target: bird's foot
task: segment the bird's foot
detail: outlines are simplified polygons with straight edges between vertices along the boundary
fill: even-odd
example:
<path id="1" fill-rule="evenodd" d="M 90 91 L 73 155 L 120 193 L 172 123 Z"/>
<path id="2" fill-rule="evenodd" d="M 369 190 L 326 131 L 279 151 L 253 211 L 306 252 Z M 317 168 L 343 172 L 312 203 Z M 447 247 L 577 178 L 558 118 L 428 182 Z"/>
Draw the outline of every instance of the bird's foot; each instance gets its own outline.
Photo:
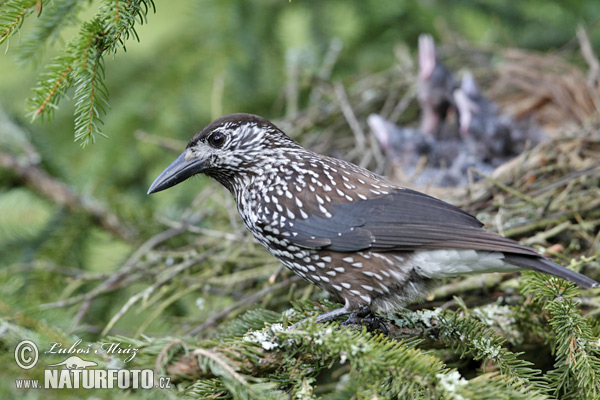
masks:
<path id="1" fill-rule="evenodd" d="M 342 326 L 357 325 L 366 325 L 369 332 L 374 332 L 379 330 L 388 336 L 389 331 L 385 323 L 374 315 L 367 305 L 358 311 L 350 312 L 347 306 L 319 315 L 314 322 L 320 323 L 332 320 L 340 316 L 351 314 L 346 321 L 342 323 Z M 311 318 L 306 318 L 289 327 L 290 330 L 296 329 L 305 323 L 311 320 Z"/>
<path id="2" fill-rule="evenodd" d="M 383 321 L 375 316 L 367 305 L 364 308 L 356 312 L 352 312 L 350 316 L 346 321 L 342 323 L 343 326 L 356 325 L 361 325 L 366 324 L 368 332 L 374 332 L 378 330 L 382 331 L 386 335 L 388 335 L 389 331 L 387 327 Z"/>

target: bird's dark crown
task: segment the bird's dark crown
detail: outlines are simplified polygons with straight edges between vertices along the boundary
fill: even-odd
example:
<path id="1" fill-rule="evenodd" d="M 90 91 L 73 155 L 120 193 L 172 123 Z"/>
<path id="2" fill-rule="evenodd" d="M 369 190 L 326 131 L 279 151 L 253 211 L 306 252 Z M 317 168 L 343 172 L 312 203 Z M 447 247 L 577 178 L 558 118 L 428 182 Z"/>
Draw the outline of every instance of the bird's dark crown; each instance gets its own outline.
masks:
<path id="1" fill-rule="evenodd" d="M 196 160 L 202 164 L 202 172 L 215 178 L 229 188 L 235 176 L 252 174 L 260 170 L 266 165 L 276 164 L 287 151 L 302 149 L 300 145 L 294 141 L 273 124 L 262 117 L 250 114 L 239 113 L 225 116 L 212 122 L 194 136 L 186 147 L 185 160 Z"/>
<path id="2" fill-rule="evenodd" d="M 269 121 L 257 115 L 242 113 L 236 113 L 216 119 L 196 134 L 188 143 L 186 147 L 188 149 L 195 147 L 200 143 L 204 143 L 211 144 L 209 140 L 212 136 L 218 133 L 224 135 L 223 149 L 233 149 L 239 147 L 245 147 L 249 144 L 262 145 L 258 147 L 269 147 L 269 142 L 274 141 L 273 146 L 281 146 L 281 141 L 288 142 L 294 142 Z"/>

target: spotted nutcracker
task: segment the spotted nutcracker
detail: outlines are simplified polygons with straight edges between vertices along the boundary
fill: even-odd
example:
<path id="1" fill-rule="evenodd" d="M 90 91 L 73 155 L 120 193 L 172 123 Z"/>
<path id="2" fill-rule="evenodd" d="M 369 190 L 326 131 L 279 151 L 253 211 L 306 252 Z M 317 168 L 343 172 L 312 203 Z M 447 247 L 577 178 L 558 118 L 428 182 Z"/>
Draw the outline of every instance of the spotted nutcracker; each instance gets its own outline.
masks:
<path id="1" fill-rule="evenodd" d="M 550 274 L 572 281 L 585 288 L 598 287 L 598 283 L 590 278 L 551 262 L 530 248 L 482 228 L 482 223 L 463 210 L 430 196 L 392 184 L 384 178 L 348 162 L 324 156 L 305 149 L 264 118 L 248 114 L 233 114 L 215 120 L 193 137 L 182 154 L 158 176 L 147 193 L 159 192 L 200 173 L 213 177 L 233 193 L 239 214 L 247 228 L 268 251 L 299 276 L 325 290 L 343 303 L 344 307 L 319 315 L 317 322 L 360 311 L 387 312 L 395 310 L 424 295 L 431 284 L 440 278 L 475 272 L 511 271 L 523 268 Z"/>

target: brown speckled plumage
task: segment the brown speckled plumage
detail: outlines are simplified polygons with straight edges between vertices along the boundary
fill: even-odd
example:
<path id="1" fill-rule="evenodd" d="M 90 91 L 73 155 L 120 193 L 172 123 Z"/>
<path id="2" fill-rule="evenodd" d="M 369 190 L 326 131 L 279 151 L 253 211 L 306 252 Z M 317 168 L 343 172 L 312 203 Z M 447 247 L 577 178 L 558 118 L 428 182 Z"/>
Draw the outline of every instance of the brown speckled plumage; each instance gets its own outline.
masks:
<path id="1" fill-rule="evenodd" d="M 348 162 L 320 155 L 303 148 L 268 121 L 260 117 L 247 114 L 233 114 L 214 121 L 192 138 L 183 154 L 160 175 L 149 189 L 149 194 L 166 189 L 200 172 L 215 178 L 234 195 L 238 211 L 246 227 L 265 248 L 296 274 L 325 290 L 345 304 L 343 308 L 320 316 L 319 321 L 368 307 L 374 311 L 391 311 L 424 294 L 425 287 L 436 278 L 474 272 L 502 271 L 527 268 L 562 276 L 588 288 L 598 284 L 593 280 L 548 261 L 533 250 L 514 241 L 485 230 L 477 219 L 456 207 L 421 193 L 397 186 L 379 176 Z"/>

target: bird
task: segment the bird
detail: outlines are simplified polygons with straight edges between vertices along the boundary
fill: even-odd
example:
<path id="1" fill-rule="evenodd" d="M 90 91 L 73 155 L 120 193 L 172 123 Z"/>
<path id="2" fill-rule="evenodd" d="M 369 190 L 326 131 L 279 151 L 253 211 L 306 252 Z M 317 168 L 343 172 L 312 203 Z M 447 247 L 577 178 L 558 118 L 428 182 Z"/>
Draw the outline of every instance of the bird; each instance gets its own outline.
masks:
<path id="1" fill-rule="evenodd" d="M 498 166 L 522 153 L 527 145 L 537 145 L 544 137 L 539 129 L 526 121 L 518 122 L 507 116 L 500 113 L 496 104 L 484 97 L 471 73 L 466 72 L 463 76 L 459 87 L 454 89 L 453 94 L 454 104 L 457 110 L 460 132 L 467 146 L 471 148 L 471 152 L 478 155 L 482 161 L 494 167 Z"/>
<path id="2" fill-rule="evenodd" d="M 413 172 L 419 163 L 421 157 L 426 156 L 431 152 L 433 144 L 435 146 L 435 140 L 427 135 L 422 134 L 418 129 L 400 127 L 378 114 L 373 113 L 368 116 L 367 123 L 371 129 L 384 155 L 394 163 L 407 172 Z"/>
<path id="3" fill-rule="evenodd" d="M 421 297 L 441 278 L 464 274 L 527 269 L 545 273 L 569 280 L 585 288 L 599 287 L 599 283 L 588 277 L 554 263 L 531 248 L 487 230 L 480 221 L 460 208 L 428 195 L 390 183 L 387 179 L 346 161 L 321 155 L 303 147 L 268 120 L 256 115 L 239 113 L 218 118 L 194 135 L 182 153 L 151 183 L 147 194 L 159 192 L 178 184 L 197 174 L 203 174 L 213 178 L 230 191 L 244 225 L 263 246 L 286 267 L 304 279 L 331 294 L 342 306 L 319 315 L 315 319 L 317 323 L 348 315 L 350 319 L 396 311 Z"/>
<path id="4" fill-rule="evenodd" d="M 433 38 L 427 34 L 419 35 L 418 48 L 419 71 L 418 78 L 418 99 L 421 109 L 421 117 L 420 130 L 423 134 L 431 136 L 437 139 L 445 138 L 454 131 L 442 129 L 448 113 L 450 109 L 455 109 L 453 93 L 458 85 L 451 71 L 437 58 L 435 50 L 435 44 Z"/>
<path id="5" fill-rule="evenodd" d="M 377 114 L 370 114 L 367 119 L 368 124 L 375 136 L 383 153 L 392 163 L 395 176 L 410 177 L 411 183 L 416 186 L 423 186 L 434 185 L 440 187 L 450 187 L 463 186 L 469 183 L 468 174 L 468 169 L 472 167 L 480 171 L 490 172 L 491 168 L 479 158 L 480 153 L 472 151 L 474 147 L 466 144 L 463 138 L 449 137 L 445 139 L 437 139 L 429 135 L 423 134 L 420 130 L 406 127 L 400 127 Z"/>

